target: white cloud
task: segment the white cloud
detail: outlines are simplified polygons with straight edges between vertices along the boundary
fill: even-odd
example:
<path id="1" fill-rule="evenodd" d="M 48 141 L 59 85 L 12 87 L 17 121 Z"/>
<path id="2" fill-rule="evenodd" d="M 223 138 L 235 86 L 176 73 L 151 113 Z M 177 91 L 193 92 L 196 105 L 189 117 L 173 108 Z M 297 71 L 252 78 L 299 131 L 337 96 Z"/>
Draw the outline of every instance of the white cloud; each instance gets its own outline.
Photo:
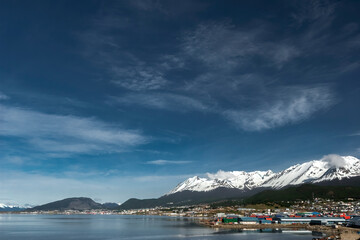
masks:
<path id="1" fill-rule="evenodd" d="M 277 127 L 298 122 L 308 118 L 315 113 L 319 111 L 327 108 L 334 103 L 334 96 L 328 88 L 324 87 L 315 87 L 311 88 L 307 87 L 299 87 L 295 88 L 287 88 L 279 92 L 275 98 L 275 99 L 269 102 L 263 102 L 261 107 L 255 109 L 245 110 L 226 110 L 223 114 L 240 128 L 249 131 L 258 131 Z"/>
<path id="2" fill-rule="evenodd" d="M 128 94 L 121 97 L 115 97 L 113 98 L 117 103 L 125 105 L 137 105 L 149 108 L 176 111 L 184 112 L 191 111 L 209 111 L 210 109 L 209 107 L 200 101 L 194 98 L 177 94 L 163 93 L 152 93 L 142 94 Z"/>
<path id="3" fill-rule="evenodd" d="M 148 161 L 147 164 L 158 165 L 172 165 L 187 164 L 192 162 L 190 161 L 180 161 L 166 160 L 160 159 L 158 160 Z"/>
<path id="4" fill-rule="evenodd" d="M 219 170 L 218 172 L 214 174 L 210 173 L 206 173 L 207 177 L 211 179 L 220 179 L 220 180 L 224 179 L 235 178 L 236 176 L 230 172 L 222 171 L 224 170 Z"/>
<path id="5" fill-rule="evenodd" d="M 328 154 L 330 155 L 326 155 L 320 160 L 327 162 L 329 167 L 333 167 L 337 168 L 344 167 L 342 166 L 346 165 L 346 161 L 340 156 L 336 154 Z"/>
<path id="6" fill-rule="evenodd" d="M 19 108 L 0 105 L 0 136 L 6 136 L 17 137 L 24 140 L 29 144 L 33 146 L 38 150 L 49 152 L 60 152 L 83 153 L 98 151 L 105 152 L 122 151 L 130 147 L 146 143 L 148 139 L 138 131 L 132 130 L 126 130 L 114 125 L 108 124 L 93 118 L 86 118 L 74 116 L 68 116 L 49 114 Z"/>

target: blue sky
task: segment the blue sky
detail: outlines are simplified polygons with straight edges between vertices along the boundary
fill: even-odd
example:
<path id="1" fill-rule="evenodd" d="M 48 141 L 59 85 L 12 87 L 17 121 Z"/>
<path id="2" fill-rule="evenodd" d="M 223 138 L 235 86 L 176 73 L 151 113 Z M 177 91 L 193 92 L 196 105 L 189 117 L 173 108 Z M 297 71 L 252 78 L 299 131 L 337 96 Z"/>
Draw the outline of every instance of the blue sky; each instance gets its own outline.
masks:
<path id="1" fill-rule="evenodd" d="M 146 198 L 160 196 L 188 177 L 223 170 L 281 170 L 293 164 L 320 158 L 324 155 L 333 154 L 360 156 L 360 83 L 360 31 L 360 1 L 105 1 L 3 1 L 0 6 L 0 202 L 8 202 L 38 204 L 71 196 L 89 196 L 100 202 L 121 202 L 131 197 Z"/>

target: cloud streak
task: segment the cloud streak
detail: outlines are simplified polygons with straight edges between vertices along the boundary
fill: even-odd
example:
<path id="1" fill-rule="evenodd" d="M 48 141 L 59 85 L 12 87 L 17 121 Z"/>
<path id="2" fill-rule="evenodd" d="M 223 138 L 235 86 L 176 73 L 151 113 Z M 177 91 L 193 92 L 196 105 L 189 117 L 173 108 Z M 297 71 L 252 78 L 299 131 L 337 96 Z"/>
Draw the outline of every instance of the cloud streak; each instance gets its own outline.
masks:
<path id="1" fill-rule="evenodd" d="M 149 93 L 139 94 L 133 93 L 131 94 L 127 94 L 121 97 L 111 97 L 115 102 L 122 105 L 135 105 L 153 109 L 157 109 L 164 110 L 185 112 L 192 111 L 199 111 L 203 112 L 210 111 L 210 108 L 205 104 L 198 100 L 194 98 L 178 94 L 164 93 Z"/>
<path id="2" fill-rule="evenodd" d="M 244 110 L 226 110 L 223 114 L 239 128 L 249 131 L 258 131 L 295 123 L 307 119 L 316 112 L 326 109 L 334 103 L 335 101 L 334 97 L 330 89 L 323 87 L 315 87 L 311 88 L 307 87 L 300 88 L 296 88 L 286 88 L 277 93 L 276 98 L 271 103 L 263 102 L 258 109 Z"/>
<path id="3" fill-rule="evenodd" d="M 4 105 L 0 105 L 0 136 L 11 137 L 16 137 L 23 140 L 40 151 L 51 152 L 86 153 L 93 152 L 113 152 L 124 151 L 125 149 L 147 143 L 148 139 L 138 131 L 134 130 L 126 130 L 114 125 L 110 124 L 91 118 L 86 118 L 82 117 L 48 114 L 30 110 L 14 107 L 9 107 Z"/>
<path id="4" fill-rule="evenodd" d="M 241 30 L 229 24 L 223 23 L 214 23 L 210 24 L 201 24 L 193 31 L 187 33 L 184 38 L 183 48 L 185 53 L 191 57 L 201 61 L 211 68 L 219 69 L 228 71 L 237 68 L 246 66 L 255 57 L 261 57 L 268 61 L 268 64 L 275 64 L 275 66 L 280 67 L 298 55 L 299 51 L 295 47 L 285 41 L 276 42 L 270 41 L 265 41 L 263 37 L 266 33 L 265 28 L 255 28 L 251 30 Z"/>
<path id="5" fill-rule="evenodd" d="M 168 160 L 158 159 L 160 160 L 155 160 L 146 162 L 147 164 L 156 165 L 175 165 L 188 164 L 192 162 L 193 161 L 178 161 Z"/>
<path id="6" fill-rule="evenodd" d="M 347 28 L 347 33 L 343 37 L 333 36 L 332 27 L 337 5 L 329 1 L 315 0 L 304 3 L 298 2 L 299 6 L 289 5 L 294 10 L 287 14 L 288 23 L 278 26 L 265 19 L 252 19 L 245 25 L 234 23 L 230 20 L 206 21 L 199 22 L 194 28 L 176 33 L 178 37 L 171 44 L 172 48 L 161 48 L 157 43 L 163 40 L 154 38 L 156 44 L 142 52 L 125 48 L 128 43 L 122 35 L 117 33 L 131 28 L 131 23 L 127 26 L 117 24 L 122 20 L 114 15 L 97 20 L 97 24 L 89 31 L 93 36 L 90 41 L 91 48 L 95 53 L 96 59 L 101 59 L 103 66 L 110 74 L 110 81 L 125 90 L 121 96 L 111 97 L 119 104 L 125 106 L 139 106 L 144 108 L 180 112 L 184 113 L 195 111 L 217 114 L 229 120 L 240 129 L 251 131 L 259 131 L 296 123 L 308 119 L 317 112 L 329 108 L 335 102 L 333 94 L 328 87 L 313 87 L 314 78 L 318 77 L 315 82 L 325 82 L 321 77 L 338 74 L 355 69 L 358 64 L 338 50 L 350 51 L 359 38 L 353 35 L 357 25 L 353 24 Z M 158 6 L 149 1 L 149 7 L 138 8 L 144 10 Z M 302 79 L 298 78 L 300 70 Z M 323 57 L 329 55 L 329 60 Z M 337 66 L 333 66 L 336 61 Z"/>

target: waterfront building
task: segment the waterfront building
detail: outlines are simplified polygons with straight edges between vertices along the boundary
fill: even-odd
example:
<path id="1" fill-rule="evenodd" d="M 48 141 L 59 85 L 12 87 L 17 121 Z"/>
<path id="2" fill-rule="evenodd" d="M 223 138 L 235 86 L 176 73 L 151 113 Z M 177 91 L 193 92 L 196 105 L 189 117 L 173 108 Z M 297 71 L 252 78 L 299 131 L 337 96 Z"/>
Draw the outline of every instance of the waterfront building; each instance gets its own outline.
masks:
<path id="1" fill-rule="evenodd" d="M 329 224 L 336 224 L 345 223 L 346 220 L 344 218 L 330 217 L 281 217 L 279 218 L 273 218 L 273 222 L 276 222 L 282 224 L 310 224 L 311 221 L 320 221 L 320 223 Z"/>
<path id="2" fill-rule="evenodd" d="M 260 222 L 258 218 L 254 217 L 240 217 L 239 220 L 239 224 L 259 224 Z"/>

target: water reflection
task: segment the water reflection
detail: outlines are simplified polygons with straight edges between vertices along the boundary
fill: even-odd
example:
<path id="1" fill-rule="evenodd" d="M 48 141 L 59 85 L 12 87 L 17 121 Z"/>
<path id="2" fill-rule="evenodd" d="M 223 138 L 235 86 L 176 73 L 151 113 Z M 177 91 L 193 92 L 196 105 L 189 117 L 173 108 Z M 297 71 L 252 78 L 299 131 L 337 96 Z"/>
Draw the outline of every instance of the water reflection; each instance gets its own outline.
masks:
<path id="1" fill-rule="evenodd" d="M 0 215 L 0 239 L 13 240 L 84 240 L 105 240 L 128 239 L 193 239 L 197 240 L 212 239 L 226 240 L 235 239 L 263 239 L 270 240 L 293 239 L 297 240 L 312 239 L 314 235 L 312 232 L 299 230 L 298 232 L 272 228 L 248 230 L 226 229 L 215 229 L 199 226 L 194 219 L 151 216 L 129 216 L 107 215 L 6 215 Z"/>

